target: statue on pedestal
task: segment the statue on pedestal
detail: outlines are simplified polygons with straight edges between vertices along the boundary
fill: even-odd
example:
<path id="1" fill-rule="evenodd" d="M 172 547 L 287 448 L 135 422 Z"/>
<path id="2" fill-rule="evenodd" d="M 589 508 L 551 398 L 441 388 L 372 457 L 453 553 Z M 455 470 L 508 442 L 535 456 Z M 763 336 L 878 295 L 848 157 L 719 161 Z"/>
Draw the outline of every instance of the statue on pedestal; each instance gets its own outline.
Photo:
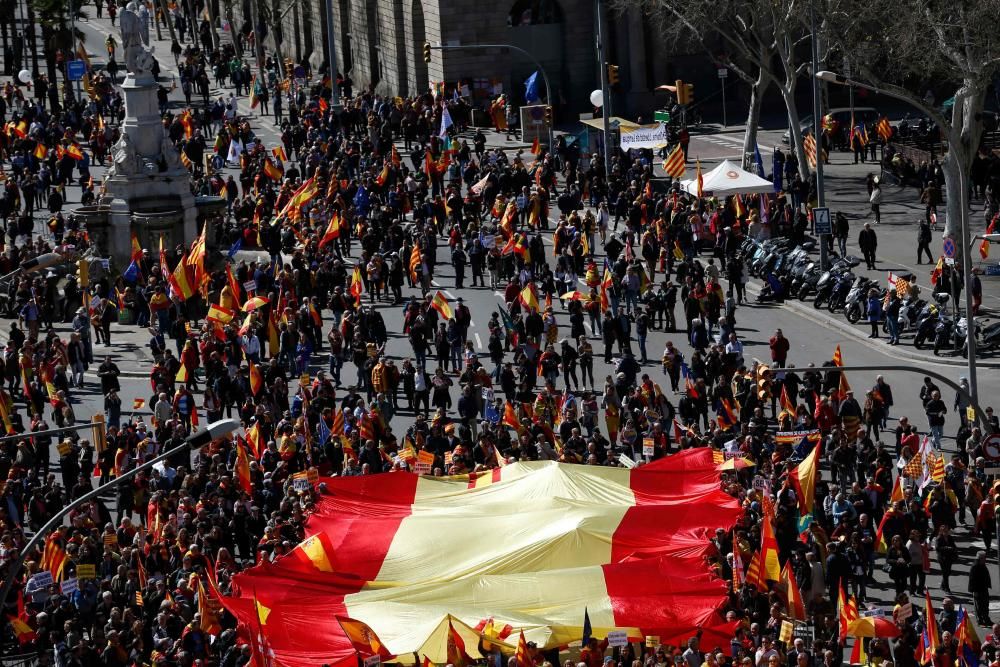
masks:
<path id="1" fill-rule="evenodd" d="M 142 75 L 151 72 L 153 64 L 153 58 L 151 52 L 143 43 L 148 43 L 148 17 L 145 22 L 139 13 L 137 3 L 132 0 L 119 12 L 119 24 L 126 68 L 128 72 L 134 75 Z"/>

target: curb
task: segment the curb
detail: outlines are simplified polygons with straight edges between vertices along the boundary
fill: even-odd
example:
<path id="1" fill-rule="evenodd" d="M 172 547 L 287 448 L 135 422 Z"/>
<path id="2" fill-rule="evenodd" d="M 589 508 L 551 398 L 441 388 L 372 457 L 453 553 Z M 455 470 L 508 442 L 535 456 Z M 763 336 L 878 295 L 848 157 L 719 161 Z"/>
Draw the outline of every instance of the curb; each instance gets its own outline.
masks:
<path id="1" fill-rule="evenodd" d="M 870 339 L 863 335 L 854 327 L 845 321 L 825 314 L 817 309 L 805 306 L 796 299 L 787 299 L 779 305 L 796 312 L 804 318 L 822 326 L 832 328 L 888 356 L 904 361 L 935 364 L 966 368 L 968 363 L 962 358 L 942 357 L 914 352 L 899 346 L 876 346 L 871 344 Z M 752 294 L 755 298 L 759 295 L 761 283 L 755 279 L 747 283 L 747 293 Z M 995 369 L 1000 369 L 1000 361 L 992 361 L 977 359 L 977 365 L 984 368 Z"/>

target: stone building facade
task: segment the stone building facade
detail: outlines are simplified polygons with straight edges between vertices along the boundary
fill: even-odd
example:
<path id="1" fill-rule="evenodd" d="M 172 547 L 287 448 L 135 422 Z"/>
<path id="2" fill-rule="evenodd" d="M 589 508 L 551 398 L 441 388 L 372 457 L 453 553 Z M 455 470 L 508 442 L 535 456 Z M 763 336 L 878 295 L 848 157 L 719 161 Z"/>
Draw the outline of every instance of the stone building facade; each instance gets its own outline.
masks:
<path id="1" fill-rule="evenodd" d="M 324 1 L 332 1 L 337 70 L 350 75 L 356 89 L 372 86 L 381 94 L 410 95 L 427 90 L 436 82 L 467 84 L 474 97 L 486 98 L 497 81 L 519 103 L 523 102 L 524 82 L 537 67 L 525 56 L 506 48 L 433 52 L 430 64 L 423 62 L 423 42 L 434 45 L 513 44 L 532 52 L 549 74 L 559 115 L 565 120 L 589 109 L 589 92 L 599 86 L 595 41 L 594 0 L 584 0 L 396 0 L 256 0 L 269 5 L 267 15 L 274 25 L 264 42 L 269 52 L 275 51 L 275 37 L 280 38 L 281 56 L 309 62 L 314 69 L 326 68 L 326 17 Z M 615 114 L 639 114 L 663 101 L 653 92 L 656 86 L 684 76 L 685 80 L 710 81 L 715 68 L 702 56 L 679 56 L 685 45 L 667 45 L 658 39 L 651 21 L 634 9 L 620 15 L 607 11 L 608 61 L 620 65 L 621 84 L 613 94 Z M 232 5 L 238 27 L 250 13 L 250 0 L 236 0 Z"/>

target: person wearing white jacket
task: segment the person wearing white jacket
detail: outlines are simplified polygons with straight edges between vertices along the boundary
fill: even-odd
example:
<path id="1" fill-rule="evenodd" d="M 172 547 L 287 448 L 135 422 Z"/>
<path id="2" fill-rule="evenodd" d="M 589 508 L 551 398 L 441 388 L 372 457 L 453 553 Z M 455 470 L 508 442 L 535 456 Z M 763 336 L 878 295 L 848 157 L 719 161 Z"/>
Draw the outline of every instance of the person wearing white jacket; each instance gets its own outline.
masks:
<path id="1" fill-rule="evenodd" d="M 874 215 L 875 224 L 880 224 L 880 207 L 882 195 L 879 178 L 875 177 L 870 197 L 870 203 L 871 209 Z"/>

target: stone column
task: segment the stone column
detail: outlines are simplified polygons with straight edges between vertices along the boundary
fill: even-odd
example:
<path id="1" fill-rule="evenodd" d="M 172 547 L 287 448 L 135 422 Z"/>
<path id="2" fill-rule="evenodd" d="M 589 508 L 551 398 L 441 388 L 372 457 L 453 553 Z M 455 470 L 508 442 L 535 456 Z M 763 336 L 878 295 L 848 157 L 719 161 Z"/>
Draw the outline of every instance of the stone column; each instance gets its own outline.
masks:
<path id="1" fill-rule="evenodd" d="M 150 73 L 138 76 L 128 73 L 122 86 L 125 104 L 125 117 L 122 125 L 124 130 L 130 137 L 138 155 L 154 158 L 159 155 L 163 129 L 157 98 L 157 83 Z"/>

